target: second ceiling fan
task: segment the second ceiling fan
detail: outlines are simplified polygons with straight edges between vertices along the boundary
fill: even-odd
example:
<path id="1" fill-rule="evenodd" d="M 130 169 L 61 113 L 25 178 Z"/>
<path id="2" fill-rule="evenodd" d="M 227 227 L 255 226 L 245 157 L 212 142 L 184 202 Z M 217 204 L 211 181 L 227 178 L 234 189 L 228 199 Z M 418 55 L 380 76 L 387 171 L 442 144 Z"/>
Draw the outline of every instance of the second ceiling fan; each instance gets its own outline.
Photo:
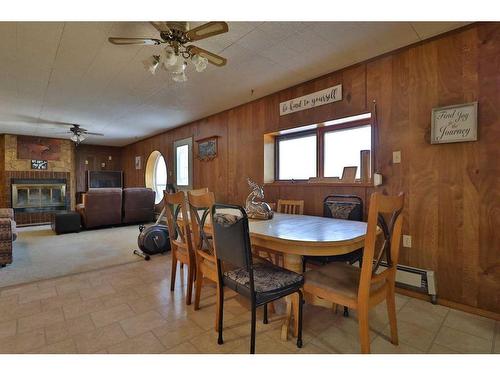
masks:
<path id="1" fill-rule="evenodd" d="M 227 60 L 223 57 L 189 43 L 207 38 L 227 32 L 229 29 L 227 23 L 218 21 L 214 22 L 210 22 L 191 29 L 188 22 L 176 22 L 159 21 L 150 23 L 160 32 L 160 39 L 154 38 L 130 38 L 112 37 L 108 38 L 109 42 L 118 45 L 147 45 L 156 46 L 165 44 L 166 48 L 161 51 L 159 55 L 154 55 L 145 62 L 146 66 L 151 73 L 154 75 L 158 67 L 162 66 L 167 70 L 171 72 L 173 80 L 181 82 L 187 80 L 185 73 L 188 61 L 191 61 L 198 72 L 204 71 L 208 62 L 218 67 L 226 65 Z"/>

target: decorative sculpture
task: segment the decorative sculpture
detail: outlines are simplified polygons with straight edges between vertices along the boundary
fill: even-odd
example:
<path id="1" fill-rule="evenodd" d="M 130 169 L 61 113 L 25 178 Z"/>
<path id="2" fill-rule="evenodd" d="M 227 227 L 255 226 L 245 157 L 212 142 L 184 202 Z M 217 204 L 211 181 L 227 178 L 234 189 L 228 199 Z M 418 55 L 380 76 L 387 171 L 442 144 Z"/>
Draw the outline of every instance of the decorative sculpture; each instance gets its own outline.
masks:
<path id="1" fill-rule="evenodd" d="M 248 184 L 252 190 L 248 196 L 246 200 L 246 204 L 245 209 L 249 218 L 265 220 L 272 219 L 273 215 L 273 212 L 268 203 L 260 201 L 256 201 L 256 199 L 263 199 L 264 195 L 263 188 L 249 178 L 247 178 Z"/>

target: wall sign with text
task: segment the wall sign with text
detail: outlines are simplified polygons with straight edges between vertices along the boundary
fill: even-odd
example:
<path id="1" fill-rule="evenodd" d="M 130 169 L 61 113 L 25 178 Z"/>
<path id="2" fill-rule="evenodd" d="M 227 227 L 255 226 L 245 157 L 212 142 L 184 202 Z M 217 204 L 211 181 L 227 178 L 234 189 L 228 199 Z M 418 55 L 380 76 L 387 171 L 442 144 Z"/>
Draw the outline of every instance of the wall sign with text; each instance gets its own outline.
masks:
<path id="1" fill-rule="evenodd" d="M 472 103 L 436 108 L 432 109 L 431 142 L 433 144 L 459 142 L 476 141 L 477 139 L 477 102 L 472 102 Z"/>
<path id="2" fill-rule="evenodd" d="M 31 169 L 40 170 L 47 170 L 48 168 L 48 164 L 47 160 L 38 160 L 32 159 L 31 162 Z"/>
<path id="3" fill-rule="evenodd" d="M 340 84 L 335 86 L 310 94 L 296 98 L 280 103 L 280 116 L 286 115 L 292 113 L 303 110 L 312 108 L 342 100 L 342 85 Z"/>

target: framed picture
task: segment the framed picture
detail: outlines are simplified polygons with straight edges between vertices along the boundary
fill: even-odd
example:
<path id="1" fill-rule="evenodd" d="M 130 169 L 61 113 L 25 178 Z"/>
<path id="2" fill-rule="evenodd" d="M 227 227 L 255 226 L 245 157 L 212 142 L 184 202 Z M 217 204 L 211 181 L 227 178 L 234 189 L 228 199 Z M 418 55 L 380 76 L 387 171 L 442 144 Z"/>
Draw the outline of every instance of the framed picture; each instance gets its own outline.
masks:
<path id="1" fill-rule="evenodd" d="M 140 170 L 141 168 L 141 156 L 135 156 L 135 168 L 136 170 Z"/>
<path id="2" fill-rule="evenodd" d="M 432 109 L 431 128 L 431 144 L 477 141 L 477 101 L 476 102 L 437 108 Z"/>
<path id="3" fill-rule="evenodd" d="M 41 137 L 29 136 L 25 136 L 17 135 L 17 159 L 40 160 L 60 160 L 62 140 Z"/>
<path id="4" fill-rule="evenodd" d="M 48 161 L 46 160 L 40 160 L 32 159 L 31 162 L 31 169 L 40 170 L 47 170 L 48 168 Z"/>
<path id="5" fill-rule="evenodd" d="M 348 166 L 346 167 L 344 167 L 342 175 L 341 182 L 343 182 L 354 183 L 355 181 L 356 174 L 358 166 Z"/>
<path id="6" fill-rule="evenodd" d="M 214 159 L 217 155 L 217 142 L 218 136 L 211 136 L 213 137 L 204 138 L 196 141 L 198 144 L 198 158 L 201 160 L 210 160 Z"/>

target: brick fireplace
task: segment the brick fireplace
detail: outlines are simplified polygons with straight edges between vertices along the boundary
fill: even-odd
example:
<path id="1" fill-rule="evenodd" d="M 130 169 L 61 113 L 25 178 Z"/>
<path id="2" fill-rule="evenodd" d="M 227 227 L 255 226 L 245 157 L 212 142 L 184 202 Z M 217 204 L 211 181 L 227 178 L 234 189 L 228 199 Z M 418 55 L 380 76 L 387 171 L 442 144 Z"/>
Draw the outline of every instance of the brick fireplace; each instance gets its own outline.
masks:
<path id="1" fill-rule="evenodd" d="M 30 171 L 6 171 L 5 181 L 6 185 L 4 191 L 4 199 L 6 206 L 14 208 L 15 219 L 18 225 L 46 223 L 50 222 L 54 214 L 59 210 L 69 209 L 71 200 L 70 182 L 70 172 Z"/>

